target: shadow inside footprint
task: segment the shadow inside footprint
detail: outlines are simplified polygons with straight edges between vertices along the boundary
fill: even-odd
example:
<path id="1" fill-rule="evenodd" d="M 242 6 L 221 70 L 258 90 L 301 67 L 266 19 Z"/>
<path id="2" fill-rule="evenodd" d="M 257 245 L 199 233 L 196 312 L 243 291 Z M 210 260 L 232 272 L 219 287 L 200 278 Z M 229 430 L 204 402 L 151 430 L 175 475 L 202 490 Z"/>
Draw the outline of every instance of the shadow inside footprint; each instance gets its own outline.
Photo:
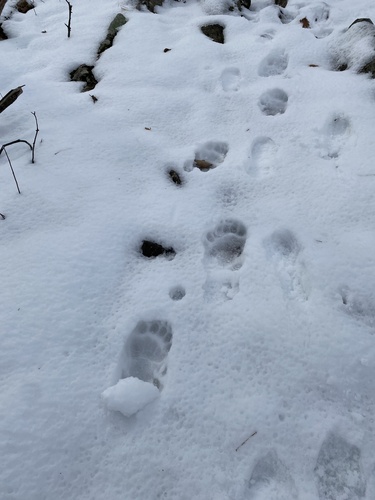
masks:
<path id="1" fill-rule="evenodd" d="M 284 90 L 278 88 L 274 88 L 266 91 L 259 97 L 258 105 L 262 113 L 266 115 L 273 116 L 279 114 L 284 114 L 287 108 L 288 100 L 288 96 Z"/>
<path id="2" fill-rule="evenodd" d="M 341 287 L 340 293 L 344 310 L 347 314 L 360 321 L 370 327 L 375 329 L 375 302 L 374 298 L 368 295 L 364 295 L 363 293 L 354 293 L 347 287 Z"/>
<path id="3" fill-rule="evenodd" d="M 310 287 L 304 263 L 300 260 L 300 254 L 302 247 L 294 234 L 289 229 L 282 229 L 274 232 L 270 237 L 265 240 L 265 246 L 268 257 L 274 261 L 281 285 L 285 293 L 290 297 L 297 297 L 306 301 L 309 297 Z"/>
<path id="4" fill-rule="evenodd" d="M 277 147 L 274 141 L 269 137 L 261 136 L 254 139 L 251 148 L 251 161 L 249 166 L 247 170 L 249 174 L 256 174 L 267 175 L 271 173 L 276 160 Z"/>
<path id="5" fill-rule="evenodd" d="M 358 500 L 364 497 L 366 492 L 366 482 L 362 474 L 360 461 L 361 453 L 359 448 L 349 443 L 339 435 L 331 432 L 326 438 L 320 449 L 314 471 L 320 500 Z"/>
<path id="6" fill-rule="evenodd" d="M 227 92 L 232 91 L 238 91 L 240 86 L 240 82 L 241 74 L 239 69 L 234 67 L 232 68 L 228 68 L 224 69 L 221 75 L 221 82 L 223 90 Z"/>
<path id="7" fill-rule="evenodd" d="M 155 320 L 151 321 L 139 321 L 135 328 L 134 328 L 126 341 L 120 357 L 117 372 L 117 381 L 129 377 L 135 377 L 143 381 L 153 383 L 157 388 L 162 388 L 161 379 L 166 372 L 167 368 L 166 359 L 172 344 L 172 328 L 168 322 L 160 320 Z"/>
<path id="8" fill-rule="evenodd" d="M 223 267 L 229 267 L 235 269 L 239 269 L 242 265 L 241 257 L 246 241 L 247 229 L 240 221 L 233 219 L 223 219 L 213 230 L 206 233 L 204 240 L 205 254 L 208 261 L 214 260 L 216 263 Z"/>
<path id="9" fill-rule="evenodd" d="M 276 253 L 280 254 L 281 256 L 290 260 L 295 261 L 301 249 L 301 246 L 298 241 L 294 234 L 288 229 L 278 230 L 273 233 L 270 240 L 271 245 Z"/>
<path id="10" fill-rule="evenodd" d="M 288 56 L 283 49 L 275 49 L 268 54 L 261 62 L 258 69 L 258 75 L 262 77 L 268 77 L 272 76 L 281 75 L 286 69 L 288 65 Z"/>
<path id="11" fill-rule="evenodd" d="M 349 119 L 342 115 L 335 115 L 329 119 L 324 126 L 321 132 L 321 137 L 319 141 L 322 152 L 322 157 L 326 159 L 331 159 L 338 158 L 341 150 L 344 146 L 349 137 L 351 128 Z"/>
<path id="12" fill-rule="evenodd" d="M 293 480 L 287 467 L 279 458 L 275 450 L 272 450 L 258 460 L 254 467 L 249 483 L 249 487 L 251 494 L 251 499 L 284 500 L 297 499 L 297 491 Z"/>

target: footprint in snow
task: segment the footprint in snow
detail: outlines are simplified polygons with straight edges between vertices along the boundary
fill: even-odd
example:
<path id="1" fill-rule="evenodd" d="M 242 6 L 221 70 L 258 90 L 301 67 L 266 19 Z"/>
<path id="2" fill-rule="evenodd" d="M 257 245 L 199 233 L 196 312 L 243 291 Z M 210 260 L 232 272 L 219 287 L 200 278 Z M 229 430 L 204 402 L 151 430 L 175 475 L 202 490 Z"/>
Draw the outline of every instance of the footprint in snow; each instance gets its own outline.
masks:
<path id="1" fill-rule="evenodd" d="M 344 310 L 347 314 L 360 321 L 371 328 L 375 328 L 375 301 L 373 297 L 359 293 L 354 293 L 347 287 L 341 287 L 340 293 Z"/>
<path id="2" fill-rule="evenodd" d="M 316 38 L 323 38 L 331 34 L 333 30 L 330 26 L 329 20 L 330 14 L 330 10 L 328 5 L 324 2 L 315 2 L 314 4 L 304 7 L 300 9 L 299 14 L 300 23 L 304 22 L 305 26 L 312 31 Z"/>
<path id="3" fill-rule="evenodd" d="M 279 75 L 283 74 L 287 67 L 289 58 L 285 51 L 282 49 L 274 49 L 263 59 L 259 65 L 258 70 L 258 75 L 262 77 L 267 77 Z"/>
<path id="4" fill-rule="evenodd" d="M 247 230 L 245 226 L 239 221 L 235 219 L 223 219 L 216 225 L 214 229 L 206 233 L 203 241 L 205 249 L 205 255 L 204 260 L 207 271 L 207 278 L 204 286 L 205 298 L 210 301 L 219 298 L 231 299 L 239 292 L 239 277 L 237 271 L 243 266 L 243 252 L 246 241 Z"/>
<path id="5" fill-rule="evenodd" d="M 194 160 L 189 160 L 185 162 L 184 166 L 184 170 L 190 172 L 195 168 L 197 168 L 203 172 L 207 172 L 217 167 L 225 159 L 229 149 L 228 144 L 224 142 L 209 141 L 205 143 L 200 145 L 199 145 L 195 152 L 195 156 Z"/>
<path id="6" fill-rule="evenodd" d="M 247 170 L 249 174 L 254 175 L 268 176 L 272 173 L 276 160 L 277 147 L 274 141 L 269 137 L 263 136 L 255 138 L 251 146 L 250 157 L 251 159 Z"/>
<path id="7" fill-rule="evenodd" d="M 254 500 L 262 499 L 273 500 L 293 500 L 298 498 L 298 496 L 295 484 L 287 467 L 279 458 L 275 450 L 271 450 L 257 461 L 254 467 L 249 483 L 250 494 L 249 499 Z"/>
<path id="8" fill-rule="evenodd" d="M 320 449 L 314 471 L 319 496 L 319 500 L 359 500 L 365 497 L 366 491 L 366 483 L 361 468 L 361 452 L 359 448 L 351 444 L 339 435 L 331 432 L 324 441 Z"/>
<path id="9" fill-rule="evenodd" d="M 288 100 L 288 96 L 284 90 L 278 88 L 274 88 L 266 91 L 260 97 L 258 101 L 258 105 L 261 111 L 264 115 L 273 116 L 280 114 L 284 114 L 287 108 Z"/>
<path id="10" fill-rule="evenodd" d="M 309 295 L 309 287 L 305 267 L 300 258 L 301 246 L 295 235 L 288 229 L 276 230 L 270 237 L 265 240 L 265 244 L 266 250 L 270 258 L 274 261 L 281 285 L 286 295 L 291 298 L 298 298 L 302 300 L 307 300 Z"/>
<path id="11" fill-rule="evenodd" d="M 220 78 L 222 87 L 225 92 L 238 91 L 240 87 L 240 82 L 241 76 L 240 69 L 233 67 L 224 69 L 222 73 Z"/>
<path id="12" fill-rule="evenodd" d="M 325 159 L 334 159 L 338 158 L 341 151 L 350 136 L 350 120 L 343 115 L 337 114 L 328 119 L 321 132 L 321 136 L 318 142 L 318 146 L 321 151 L 321 156 Z"/>
<path id="13" fill-rule="evenodd" d="M 143 381 L 152 383 L 161 390 L 162 385 L 161 381 L 167 370 L 167 356 L 172 344 L 172 329 L 170 325 L 167 321 L 159 320 L 151 321 L 139 321 L 128 337 L 123 348 L 118 365 L 117 372 L 117 380 L 129 377 L 135 377 Z"/>

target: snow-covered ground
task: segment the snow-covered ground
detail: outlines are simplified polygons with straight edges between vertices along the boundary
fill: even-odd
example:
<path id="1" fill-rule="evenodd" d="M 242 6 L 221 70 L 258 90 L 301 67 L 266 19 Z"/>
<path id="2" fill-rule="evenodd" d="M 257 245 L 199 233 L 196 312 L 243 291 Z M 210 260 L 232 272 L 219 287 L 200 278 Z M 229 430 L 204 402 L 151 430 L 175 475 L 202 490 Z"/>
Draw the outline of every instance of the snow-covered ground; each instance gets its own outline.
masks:
<path id="1" fill-rule="evenodd" d="M 34 165 L 25 143 L 7 147 L 22 193 L 18 196 L 4 153 L 0 158 L 0 210 L 7 218 L 0 222 L 1 309 L 0 314 L 0 500 L 348 500 L 375 500 L 375 335 L 375 81 L 365 74 L 357 74 L 355 64 L 374 50 L 366 30 L 345 31 L 356 18 L 375 18 L 375 4 L 370 0 L 290 1 L 282 12 L 271 0 L 253 0 L 250 10 L 221 14 L 225 0 L 169 1 L 154 14 L 117 0 L 73 1 L 72 36 L 67 39 L 68 4 L 61 0 L 35 0 L 35 9 L 22 15 L 7 5 L 3 12 L 3 27 L 10 39 L 0 42 L 1 94 L 25 84 L 23 95 L 0 115 L 0 144 L 17 139 L 34 140 L 34 110 L 40 123 Z M 80 93 L 83 84 L 70 81 L 69 73 L 82 64 L 90 64 L 99 83 L 92 91 Z M 97 60 L 97 49 L 115 15 L 121 12 L 128 19 L 107 51 Z M 143 240 L 150 240 L 175 251 L 152 259 L 140 254 Z M 215 43 L 199 29 L 208 22 L 224 25 L 225 44 Z M 340 55 L 351 62 L 347 71 L 332 70 Z M 168 174 L 173 169 L 183 182 L 177 186 Z"/>

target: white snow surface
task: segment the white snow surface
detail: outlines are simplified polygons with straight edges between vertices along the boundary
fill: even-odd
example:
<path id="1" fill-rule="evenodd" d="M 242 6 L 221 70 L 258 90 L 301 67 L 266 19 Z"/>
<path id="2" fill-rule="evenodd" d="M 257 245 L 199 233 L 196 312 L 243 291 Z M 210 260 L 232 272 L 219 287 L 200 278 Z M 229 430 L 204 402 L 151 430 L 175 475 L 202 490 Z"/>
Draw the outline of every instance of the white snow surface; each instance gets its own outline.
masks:
<path id="1" fill-rule="evenodd" d="M 129 417 L 136 413 L 142 409 L 157 398 L 159 394 L 157 387 L 151 383 L 143 381 L 135 377 L 127 377 L 118 381 L 117 384 L 103 391 L 102 397 L 108 409 L 121 412 L 124 416 Z"/>
<path id="2" fill-rule="evenodd" d="M 67 3 L 61 0 L 35 0 L 35 9 L 25 14 L 15 12 L 10 1 L 3 12 L 3 27 L 10 39 L 0 42 L 1 94 L 25 84 L 23 95 L 0 115 L 1 145 L 16 139 L 34 140 L 34 110 L 39 122 L 35 164 L 31 164 L 28 147 L 20 142 L 7 148 L 23 194 L 17 193 L 5 155 L 0 156 L 0 211 L 7 219 L 0 221 L 1 310 L 0 315 L 0 500 L 292 500 L 374 500 L 375 496 L 375 165 L 375 81 L 351 68 L 341 72 L 331 70 L 332 47 L 357 17 L 375 18 L 375 4 L 370 0 L 290 1 L 282 16 L 271 0 L 253 0 L 250 12 L 208 15 L 214 2 L 168 2 L 154 14 L 117 0 L 73 0 L 72 37 L 67 39 Z M 109 387 L 130 385 L 132 376 L 159 388 L 160 396 L 131 417 L 106 409 L 99 395 Z M 82 83 L 70 82 L 69 73 L 82 63 L 93 65 L 98 84 L 94 90 L 81 93 Z M 107 51 L 97 61 L 96 52 L 113 17 L 121 11 L 128 19 Z M 139 249 L 146 238 L 175 250 L 175 255 L 144 258 Z M 225 25 L 225 44 L 214 43 L 199 30 L 207 22 Z M 358 29 L 351 58 L 365 60 L 363 50 L 372 50 L 371 44 L 358 42 Z M 173 168 L 184 182 L 176 186 L 167 173 Z M 212 163 L 210 169 L 198 168 L 193 159 Z M 311 28 L 303 28 L 300 21 L 307 16 Z"/>

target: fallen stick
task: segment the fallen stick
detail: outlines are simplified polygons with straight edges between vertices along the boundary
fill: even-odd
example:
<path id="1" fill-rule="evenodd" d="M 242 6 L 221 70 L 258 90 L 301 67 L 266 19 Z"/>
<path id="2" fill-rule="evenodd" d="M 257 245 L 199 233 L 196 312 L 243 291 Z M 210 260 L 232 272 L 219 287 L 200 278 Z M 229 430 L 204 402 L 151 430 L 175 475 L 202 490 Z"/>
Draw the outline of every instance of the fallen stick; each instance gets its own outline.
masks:
<path id="1" fill-rule="evenodd" d="M 237 447 L 235 451 L 237 452 L 249 439 L 257 434 L 257 431 L 254 432 L 245 440 Z"/>

